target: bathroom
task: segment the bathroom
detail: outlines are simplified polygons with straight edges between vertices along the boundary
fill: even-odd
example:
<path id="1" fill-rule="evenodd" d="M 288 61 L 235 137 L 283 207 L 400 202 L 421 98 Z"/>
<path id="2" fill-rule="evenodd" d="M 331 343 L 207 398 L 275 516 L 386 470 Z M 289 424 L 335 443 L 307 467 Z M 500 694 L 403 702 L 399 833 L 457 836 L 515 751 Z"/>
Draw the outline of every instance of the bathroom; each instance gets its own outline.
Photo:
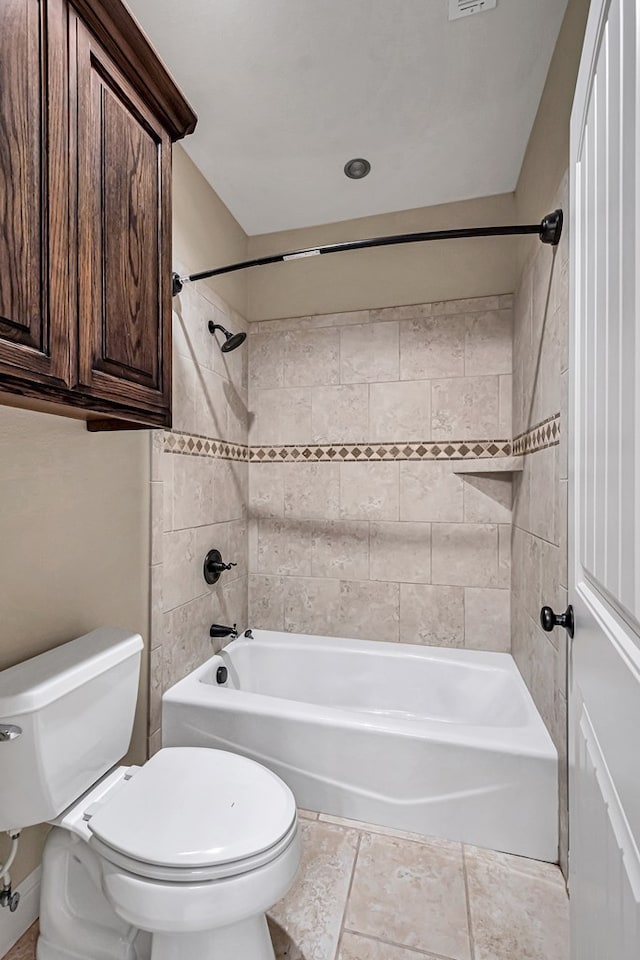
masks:
<path id="1" fill-rule="evenodd" d="M 636 394 L 591 394 L 576 371 L 589 365 L 600 384 L 618 354 L 634 384 L 635 343 L 621 319 L 634 282 L 588 286 L 602 258 L 622 274 L 632 242 L 630 153 L 618 148 L 622 187 L 601 242 L 589 244 L 588 178 L 580 182 L 576 150 L 580 98 L 588 104 L 590 58 L 604 31 L 609 47 L 607 87 L 636 6 L 629 0 L 434 2 L 221 3 L 210 6 L 129 0 L 128 7 L 178 86 L 172 94 L 130 101 L 164 151 L 166 142 L 151 121 L 160 109 L 171 135 L 171 238 L 161 261 L 165 285 L 174 272 L 168 361 L 171 421 L 131 414 L 135 400 L 87 402 L 17 387 L 0 339 L 0 704 L 15 668 L 99 629 L 120 628 L 142 638 L 132 740 L 110 762 L 143 767 L 167 748 L 222 750 L 273 771 L 296 798 L 300 864 L 279 901 L 265 899 L 269 942 L 220 950 L 193 940 L 193 953 L 273 960 L 626 960 L 640 949 L 640 774 L 630 738 L 640 696 L 596 649 L 590 615 L 609 636 L 608 617 L 628 626 L 616 642 L 639 676 L 637 526 Z M 0 955 L 19 960 L 115 955 L 97 938 L 78 951 L 55 949 L 45 932 L 54 912 L 41 864 L 50 826 L 29 821 L 8 870 L 12 837 L 0 837 L 6 895 L 0 908 Z M 604 584 L 594 599 L 573 569 L 570 505 L 590 530 L 587 583 Z M 582 492 L 578 433 L 590 416 L 621 477 L 594 455 Z M 71 7 L 127 73 L 96 24 L 115 3 L 82 0 Z M 139 938 L 118 949 L 121 960 L 174 957 L 178 948 Z M 134 366 L 113 340 L 91 383 Z M 191 280 L 190 275 L 297 251 L 307 255 Z M 621 136 L 624 95 L 617 115 L 598 86 L 611 143 Z M 316 256 L 322 246 L 386 237 L 396 242 Z M 563 210 L 561 235 L 541 244 L 541 220 Z M 599 800 L 615 813 L 610 841 L 592 786 L 606 772 Z M 109 291 L 118 310 L 131 277 L 125 263 Z M 409 242 L 408 235 L 477 229 L 485 234 Z M 579 297 L 594 335 L 578 349 Z M 364 178 L 344 176 L 350 159 L 371 163 Z M 599 330 L 589 295 L 610 319 L 612 332 Z M 563 615 L 571 604 L 576 610 L 576 647 Z M 215 806 L 227 795 L 201 774 Z M 136 56 L 157 56 L 141 39 L 131 44 Z M 0 159 L 3 186 L 19 175 Z M 491 228 L 533 224 L 527 235 Z M 0 338 L 9 308 L 0 291 Z M 624 427 L 607 432 L 615 408 Z M 52 18 L 67 0 L 50 0 Z M 77 242 L 71 229 L 55 243 Z M 0 94 L 2 125 L 10 107 Z M 12 252 L 0 240 L 0 263 Z M 597 866 L 612 857 L 604 880 Z"/>

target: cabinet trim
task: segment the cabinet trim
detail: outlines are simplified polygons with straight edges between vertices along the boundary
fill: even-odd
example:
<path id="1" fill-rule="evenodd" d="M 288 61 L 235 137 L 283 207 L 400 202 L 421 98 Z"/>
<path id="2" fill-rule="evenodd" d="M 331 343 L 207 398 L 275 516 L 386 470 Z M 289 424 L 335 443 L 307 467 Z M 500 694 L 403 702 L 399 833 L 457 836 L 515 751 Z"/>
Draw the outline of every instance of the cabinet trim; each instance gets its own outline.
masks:
<path id="1" fill-rule="evenodd" d="M 135 19 L 119 0 L 73 0 L 73 6 L 116 65 L 120 69 L 164 125 L 173 141 L 183 138 L 194 131 L 197 121 L 197 116 L 159 60 L 156 52 L 142 32 Z"/>

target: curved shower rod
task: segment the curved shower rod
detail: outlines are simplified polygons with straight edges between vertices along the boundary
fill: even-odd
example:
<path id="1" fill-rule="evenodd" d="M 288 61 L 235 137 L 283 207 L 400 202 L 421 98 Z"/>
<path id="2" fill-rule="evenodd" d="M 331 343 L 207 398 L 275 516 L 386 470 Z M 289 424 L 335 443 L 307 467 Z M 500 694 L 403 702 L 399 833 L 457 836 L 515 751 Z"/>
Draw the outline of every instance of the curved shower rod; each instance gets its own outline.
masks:
<path id="1" fill-rule="evenodd" d="M 181 292 L 184 284 L 257 266 L 346 251 L 426 241 L 462 239 L 481 237 L 524 235 L 537 235 L 542 243 L 557 246 L 561 238 L 563 223 L 563 210 L 556 209 L 537 224 L 488 227 L 480 227 L 401 234 L 324 245 L 291 252 L 266 256 L 184 276 L 172 273 L 172 295 L 175 296 Z"/>

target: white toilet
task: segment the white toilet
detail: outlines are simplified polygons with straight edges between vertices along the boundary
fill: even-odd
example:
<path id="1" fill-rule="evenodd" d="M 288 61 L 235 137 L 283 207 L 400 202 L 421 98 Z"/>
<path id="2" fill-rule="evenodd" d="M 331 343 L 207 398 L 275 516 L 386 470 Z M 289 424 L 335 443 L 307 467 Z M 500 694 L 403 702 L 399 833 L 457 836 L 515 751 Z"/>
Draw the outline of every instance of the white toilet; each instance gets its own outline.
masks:
<path id="1" fill-rule="evenodd" d="M 228 752 L 199 748 L 162 749 L 142 767 L 113 767 L 128 750 L 136 704 L 142 640 L 122 630 L 105 627 L 0 673 L 0 731 L 10 729 L 11 737 L 0 741 L 0 831 L 20 828 L 48 820 L 54 824 L 44 851 L 38 960 L 266 960 L 275 958 L 264 913 L 290 889 L 301 858 L 295 799 L 288 787 L 273 773 L 253 761 Z"/>

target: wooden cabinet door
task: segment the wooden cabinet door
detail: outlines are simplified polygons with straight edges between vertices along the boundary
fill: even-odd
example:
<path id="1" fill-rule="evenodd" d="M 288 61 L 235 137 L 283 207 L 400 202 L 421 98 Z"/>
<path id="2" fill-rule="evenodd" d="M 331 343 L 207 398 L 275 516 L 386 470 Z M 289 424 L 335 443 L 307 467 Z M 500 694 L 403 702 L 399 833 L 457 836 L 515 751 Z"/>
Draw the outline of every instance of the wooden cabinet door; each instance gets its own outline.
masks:
<path id="1" fill-rule="evenodd" d="M 66 8 L 61 0 L 2 0 L 0 7 L 0 389 L 46 393 L 48 386 L 63 387 L 68 383 L 70 366 L 68 315 L 68 169 L 66 63 Z M 41 386 L 31 390 L 28 383 Z"/>
<path id="2" fill-rule="evenodd" d="M 71 60 L 78 70 L 71 87 L 76 92 L 74 127 L 78 159 L 75 204 L 77 267 L 78 390 L 97 399 L 144 412 L 144 419 L 167 424 L 170 418 L 171 330 L 170 196 L 171 148 L 169 136 L 81 21 L 71 18 Z"/>

